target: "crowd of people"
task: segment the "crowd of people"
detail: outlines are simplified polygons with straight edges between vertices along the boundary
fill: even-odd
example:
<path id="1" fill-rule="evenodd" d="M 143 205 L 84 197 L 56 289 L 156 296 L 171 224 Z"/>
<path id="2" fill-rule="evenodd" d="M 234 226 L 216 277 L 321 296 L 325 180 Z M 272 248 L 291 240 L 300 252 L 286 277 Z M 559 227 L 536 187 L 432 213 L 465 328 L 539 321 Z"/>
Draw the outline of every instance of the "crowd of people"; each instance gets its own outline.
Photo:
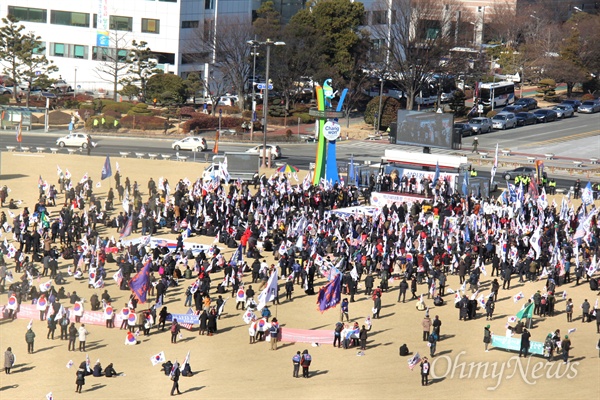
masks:
<path id="1" fill-rule="evenodd" d="M 214 335 L 225 304 L 224 294 L 231 289 L 231 297 L 237 297 L 240 287 L 245 290 L 243 302 L 236 299 L 243 308 L 253 307 L 254 293 L 251 284 L 259 284 L 259 293 L 276 269 L 289 301 L 295 286 L 313 296 L 316 277 L 329 278 L 341 273 L 341 294 L 348 297 L 341 303 L 340 330 L 333 328 L 332 344 L 367 349 L 367 328 L 343 326 L 344 316 L 349 323 L 349 307 L 362 284 L 373 300 L 373 318 L 380 318 L 383 297 L 398 281 L 400 303 L 409 288 L 420 310 L 426 311 L 425 297 L 434 299 L 435 306 L 445 305 L 444 297 L 453 292 L 459 320 L 474 320 L 482 307 L 491 321 L 499 290 L 510 290 L 511 280 L 543 282 L 543 288 L 533 296 L 537 314 L 552 316 L 560 286 L 587 283 L 593 291 L 599 289 L 597 276 L 600 230 L 597 208 L 591 203 L 576 206 L 565 197 L 560 206 L 547 200 L 544 194 L 518 193 L 514 202 L 505 203 L 473 196 L 464 197 L 449 189 L 431 201 L 387 205 L 374 212 L 337 213 L 340 208 L 359 205 L 358 188 L 324 182 L 317 186 L 282 175 L 262 176 L 253 188 L 240 181 L 225 185 L 218 181 L 207 182 L 179 179 L 172 187 L 167 179 L 149 180 L 145 188 L 127 177 L 122 185 L 120 171 L 114 176 L 122 211 L 116 211 L 112 188 L 103 203 L 89 176 L 77 182 L 62 173 L 57 191 L 41 184 L 35 206 L 8 213 L 13 221 L 5 221 L 1 229 L 14 240 L 0 243 L 0 287 L 8 283 L 8 298 L 15 297 L 17 305 L 45 298 L 49 304 L 39 315 L 48 319 L 49 339 L 58 325 L 70 341 L 73 327 L 78 333 L 81 351 L 85 351 L 85 325 L 77 329 L 60 302 L 68 299 L 71 305 L 81 300 L 76 294 L 65 291 L 66 278 L 87 279 L 91 288 L 101 290 L 110 269 L 121 290 L 132 290 L 128 282 L 148 265 L 151 272 L 147 296 L 156 296 L 154 305 L 144 310 L 134 324 L 123 322 L 130 335 L 138 325 L 149 336 L 151 327 L 164 329 L 170 315 L 164 303 L 170 288 L 181 285 L 185 279 L 192 283 L 185 293 L 185 306 L 193 307 L 200 320 L 199 334 Z M 155 235 L 161 233 L 178 234 L 175 250 L 143 243 L 125 245 L 114 236 Z M 214 238 L 215 244 L 207 251 L 185 250 L 184 241 L 193 236 Z M 107 291 L 89 299 L 93 310 L 105 310 L 112 302 Z M 140 294 L 134 290 L 124 308 L 138 313 Z M 52 279 L 54 284 L 43 290 L 32 283 L 37 277 Z M 181 324 L 171 319 L 172 343 L 176 343 Z M 479 294 L 483 279 L 491 281 L 491 296 Z M 293 364 L 302 366 L 308 378 L 307 351 Z M 597 303 L 592 311 L 588 305 L 586 320 L 595 318 L 598 329 Z M 457 275 L 461 287 L 450 288 L 449 275 Z M 435 356 L 435 344 L 440 338 L 439 331 L 423 339 L 435 338 L 430 356 Z M 225 247 L 236 250 L 229 260 L 223 255 Z M 34 333 L 29 329 L 27 342 L 32 352 Z M 14 318 L 16 309 L 5 308 L 6 318 Z M 265 256 L 272 254 L 276 261 L 269 266 Z M 85 382 L 77 376 L 78 392 Z M 391 179 L 388 185 L 407 185 Z M 421 367 L 426 372 L 429 368 L 425 358 Z M 271 347 L 277 349 L 277 331 Z M 61 260 L 68 260 L 67 268 L 60 267 Z M 432 186 L 447 187 L 439 181 Z M 279 304 L 278 292 L 272 302 Z"/>

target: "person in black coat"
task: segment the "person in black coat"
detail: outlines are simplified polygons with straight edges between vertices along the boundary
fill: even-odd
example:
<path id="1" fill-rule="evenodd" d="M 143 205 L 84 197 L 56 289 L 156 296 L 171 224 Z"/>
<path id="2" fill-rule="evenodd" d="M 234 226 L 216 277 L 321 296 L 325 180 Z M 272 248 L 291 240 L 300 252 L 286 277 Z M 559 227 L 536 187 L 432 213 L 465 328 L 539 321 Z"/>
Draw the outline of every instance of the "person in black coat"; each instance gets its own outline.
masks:
<path id="1" fill-rule="evenodd" d="M 530 336 L 531 336 L 529 332 L 526 328 L 523 328 L 523 332 L 521 336 L 521 341 L 519 355 L 520 358 L 524 352 L 524 357 L 527 357 L 528 355 L 529 350 L 530 346 Z"/>
<path id="2" fill-rule="evenodd" d="M 204 335 L 207 329 L 208 314 L 207 314 L 206 310 L 202 310 L 202 311 L 199 316 L 199 335 Z"/>
<path id="3" fill-rule="evenodd" d="M 208 336 L 213 336 L 214 332 L 215 334 L 217 330 L 217 314 L 215 309 L 212 309 L 208 315 L 207 328 L 208 332 Z"/>
<path id="4" fill-rule="evenodd" d="M 405 300 L 406 292 L 408 288 L 408 283 L 404 277 L 399 286 L 399 293 L 397 302 L 401 302 L 400 301 L 402 297 L 402 301 L 404 304 Z"/>
<path id="5" fill-rule="evenodd" d="M 374 277 L 371 275 L 373 274 L 368 274 L 364 281 L 365 283 L 365 293 L 368 297 L 369 296 L 371 295 L 374 284 Z"/>
<path id="6" fill-rule="evenodd" d="M 173 384 L 170 395 L 172 396 L 176 393 L 174 392 L 177 391 L 177 394 L 181 394 L 180 390 L 179 389 L 179 384 L 178 384 L 180 376 L 179 364 L 176 361 L 172 369 L 170 377 L 173 382 Z"/>
<path id="7" fill-rule="evenodd" d="M 100 363 L 98 362 L 94 365 L 93 372 L 94 373 L 92 373 L 94 377 L 102 377 L 103 375 L 103 371 Z"/>

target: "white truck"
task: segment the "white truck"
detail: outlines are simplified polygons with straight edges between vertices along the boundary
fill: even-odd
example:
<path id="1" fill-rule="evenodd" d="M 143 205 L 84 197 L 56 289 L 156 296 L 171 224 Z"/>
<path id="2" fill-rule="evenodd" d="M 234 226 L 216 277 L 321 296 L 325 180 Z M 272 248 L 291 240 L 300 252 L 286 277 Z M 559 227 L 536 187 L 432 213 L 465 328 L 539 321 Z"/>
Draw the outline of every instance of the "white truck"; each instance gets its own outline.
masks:
<path id="1" fill-rule="evenodd" d="M 249 181 L 253 179 L 256 173 L 258 174 L 260 163 L 260 158 L 258 154 L 251 154 L 243 152 L 227 152 L 222 156 L 218 155 L 214 156 L 211 164 L 205 168 L 202 176 L 204 181 L 211 180 L 215 177 L 223 179 L 220 167 L 225 165 L 231 181 L 235 181 L 239 179 L 243 181 Z"/>

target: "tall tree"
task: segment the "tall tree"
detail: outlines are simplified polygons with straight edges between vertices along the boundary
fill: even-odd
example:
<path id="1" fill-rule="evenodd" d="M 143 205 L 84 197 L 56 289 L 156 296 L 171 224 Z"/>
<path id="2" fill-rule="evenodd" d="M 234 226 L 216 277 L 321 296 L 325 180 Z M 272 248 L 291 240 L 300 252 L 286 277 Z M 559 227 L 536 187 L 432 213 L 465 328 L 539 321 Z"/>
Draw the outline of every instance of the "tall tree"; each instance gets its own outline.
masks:
<path id="1" fill-rule="evenodd" d="M 47 87 L 51 84 L 52 80 L 49 75 L 59 69 L 49 61 L 44 54 L 45 49 L 42 45 L 41 38 L 33 33 L 24 33 L 25 27 L 19 24 L 19 20 L 11 14 L 2 19 L 3 26 L 0 29 L 0 63 L 3 67 L 3 73 L 11 78 L 13 85 L 13 94 L 15 101 L 17 98 L 17 88 L 20 83 L 27 83 L 26 107 L 29 107 L 29 100 L 31 89 L 34 84 Z"/>
<path id="2" fill-rule="evenodd" d="M 449 9 L 444 11 L 443 5 L 434 0 L 393 0 L 391 9 L 395 11 L 395 22 L 377 26 L 376 31 L 379 37 L 386 38 L 386 47 L 389 58 L 389 70 L 397 85 L 406 95 L 407 101 L 407 109 L 413 109 L 415 96 L 425 87 L 432 73 L 438 69 L 441 58 L 448 53 L 451 42 L 450 30 L 443 28 L 451 25 L 451 17 L 456 14 L 456 5 L 449 5 Z"/>
<path id="3" fill-rule="evenodd" d="M 118 86 L 120 81 L 126 74 L 129 67 L 127 63 L 129 44 L 125 34 L 122 34 L 117 31 L 110 32 L 110 47 L 97 47 L 97 52 L 94 56 L 96 60 L 101 61 L 95 69 L 96 75 L 103 81 L 113 85 L 113 100 L 117 102 Z"/>
<path id="4" fill-rule="evenodd" d="M 182 79 L 178 76 L 173 74 L 166 74 L 162 72 L 155 74 L 148 78 L 146 87 L 147 93 L 149 97 L 158 99 L 163 105 L 172 104 L 180 104 L 184 102 L 185 96 L 185 86 Z"/>
<path id="5" fill-rule="evenodd" d="M 273 40 L 278 39 L 282 28 L 281 25 L 281 16 L 277 10 L 276 10 L 272 1 L 267 1 L 262 3 L 257 12 L 256 10 L 257 16 L 253 23 L 254 33 L 257 40 L 262 41 L 269 39 Z"/>
<path id="6" fill-rule="evenodd" d="M 124 85 L 134 85 L 139 86 L 141 95 L 140 101 L 145 102 L 146 100 L 146 85 L 149 78 L 153 75 L 160 72 L 161 70 L 157 68 L 157 63 L 151 50 L 148 46 L 148 43 L 144 41 L 138 42 L 136 40 L 132 40 L 128 54 L 125 61 L 128 66 L 127 71 L 127 75 L 118 82 Z"/>

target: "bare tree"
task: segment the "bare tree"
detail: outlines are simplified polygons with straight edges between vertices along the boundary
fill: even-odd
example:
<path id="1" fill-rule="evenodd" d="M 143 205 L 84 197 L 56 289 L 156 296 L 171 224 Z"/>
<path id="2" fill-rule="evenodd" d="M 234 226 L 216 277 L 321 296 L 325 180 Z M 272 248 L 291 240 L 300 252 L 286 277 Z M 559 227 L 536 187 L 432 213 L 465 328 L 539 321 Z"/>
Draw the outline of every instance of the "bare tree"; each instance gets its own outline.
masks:
<path id="1" fill-rule="evenodd" d="M 102 81 L 113 84 L 113 100 L 117 102 L 117 95 L 118 85 L 121 80 L 127 73 L 128 67 L 127 61 L 129 50 L 129 43 L 126 37 L 128 34 L 121 34 L 116 31 L 110 32 L 110 47 L 97 47 L 97 53 L 92 56 L 97 60 L 101 61 L 95 69 L 96 74 Z"/>
<path id="2" fill-rule="evenodd" d="M 407 97 L 407 109 L 412 109 L 414 104 L 414 98 L 425 85 L 431 74 L 439 68 L 440 61 L 443 55 L 447 54 L 451 43 L 451 33 L 449 27 L 459 6 L 455 4 L 444 5 L 434 0 L 392 0 L 391 10 L 395 13 L 395 17 L 388 19 L 389 23 L 380 25 L 374 28 L 375 33 L 382 38 L 386 38 L 386 46 L 388 62 L 387 66 L 390 75 Z"/>
<path id="3" fill-rule="evenodd" d="M 234 17 L 220 18 L 215 35 L 211 32 L 208 38 L 203 28 L 196 29 L 193 40 L 189 41 L 188 57 L 195 62 L 206 62 L 208 53 L 214 55 L 211 67 L 212 74 L 206 81 L 206 85 L 210 87 L 212 91 L 211 95 L 224 95 L 232 85 L 238 96 L 238 107 L 243 110 L 245 103 L 245 90 L 251 71 L 250 53 L 252 48 L 246 42 L 254 37 L 251 21 L 247 19 Z M 221 77 L 227 83 L 226 85 L 218 84 L 213 78 Z M 224 90 L 213 91 L 223 86 Z"/>

